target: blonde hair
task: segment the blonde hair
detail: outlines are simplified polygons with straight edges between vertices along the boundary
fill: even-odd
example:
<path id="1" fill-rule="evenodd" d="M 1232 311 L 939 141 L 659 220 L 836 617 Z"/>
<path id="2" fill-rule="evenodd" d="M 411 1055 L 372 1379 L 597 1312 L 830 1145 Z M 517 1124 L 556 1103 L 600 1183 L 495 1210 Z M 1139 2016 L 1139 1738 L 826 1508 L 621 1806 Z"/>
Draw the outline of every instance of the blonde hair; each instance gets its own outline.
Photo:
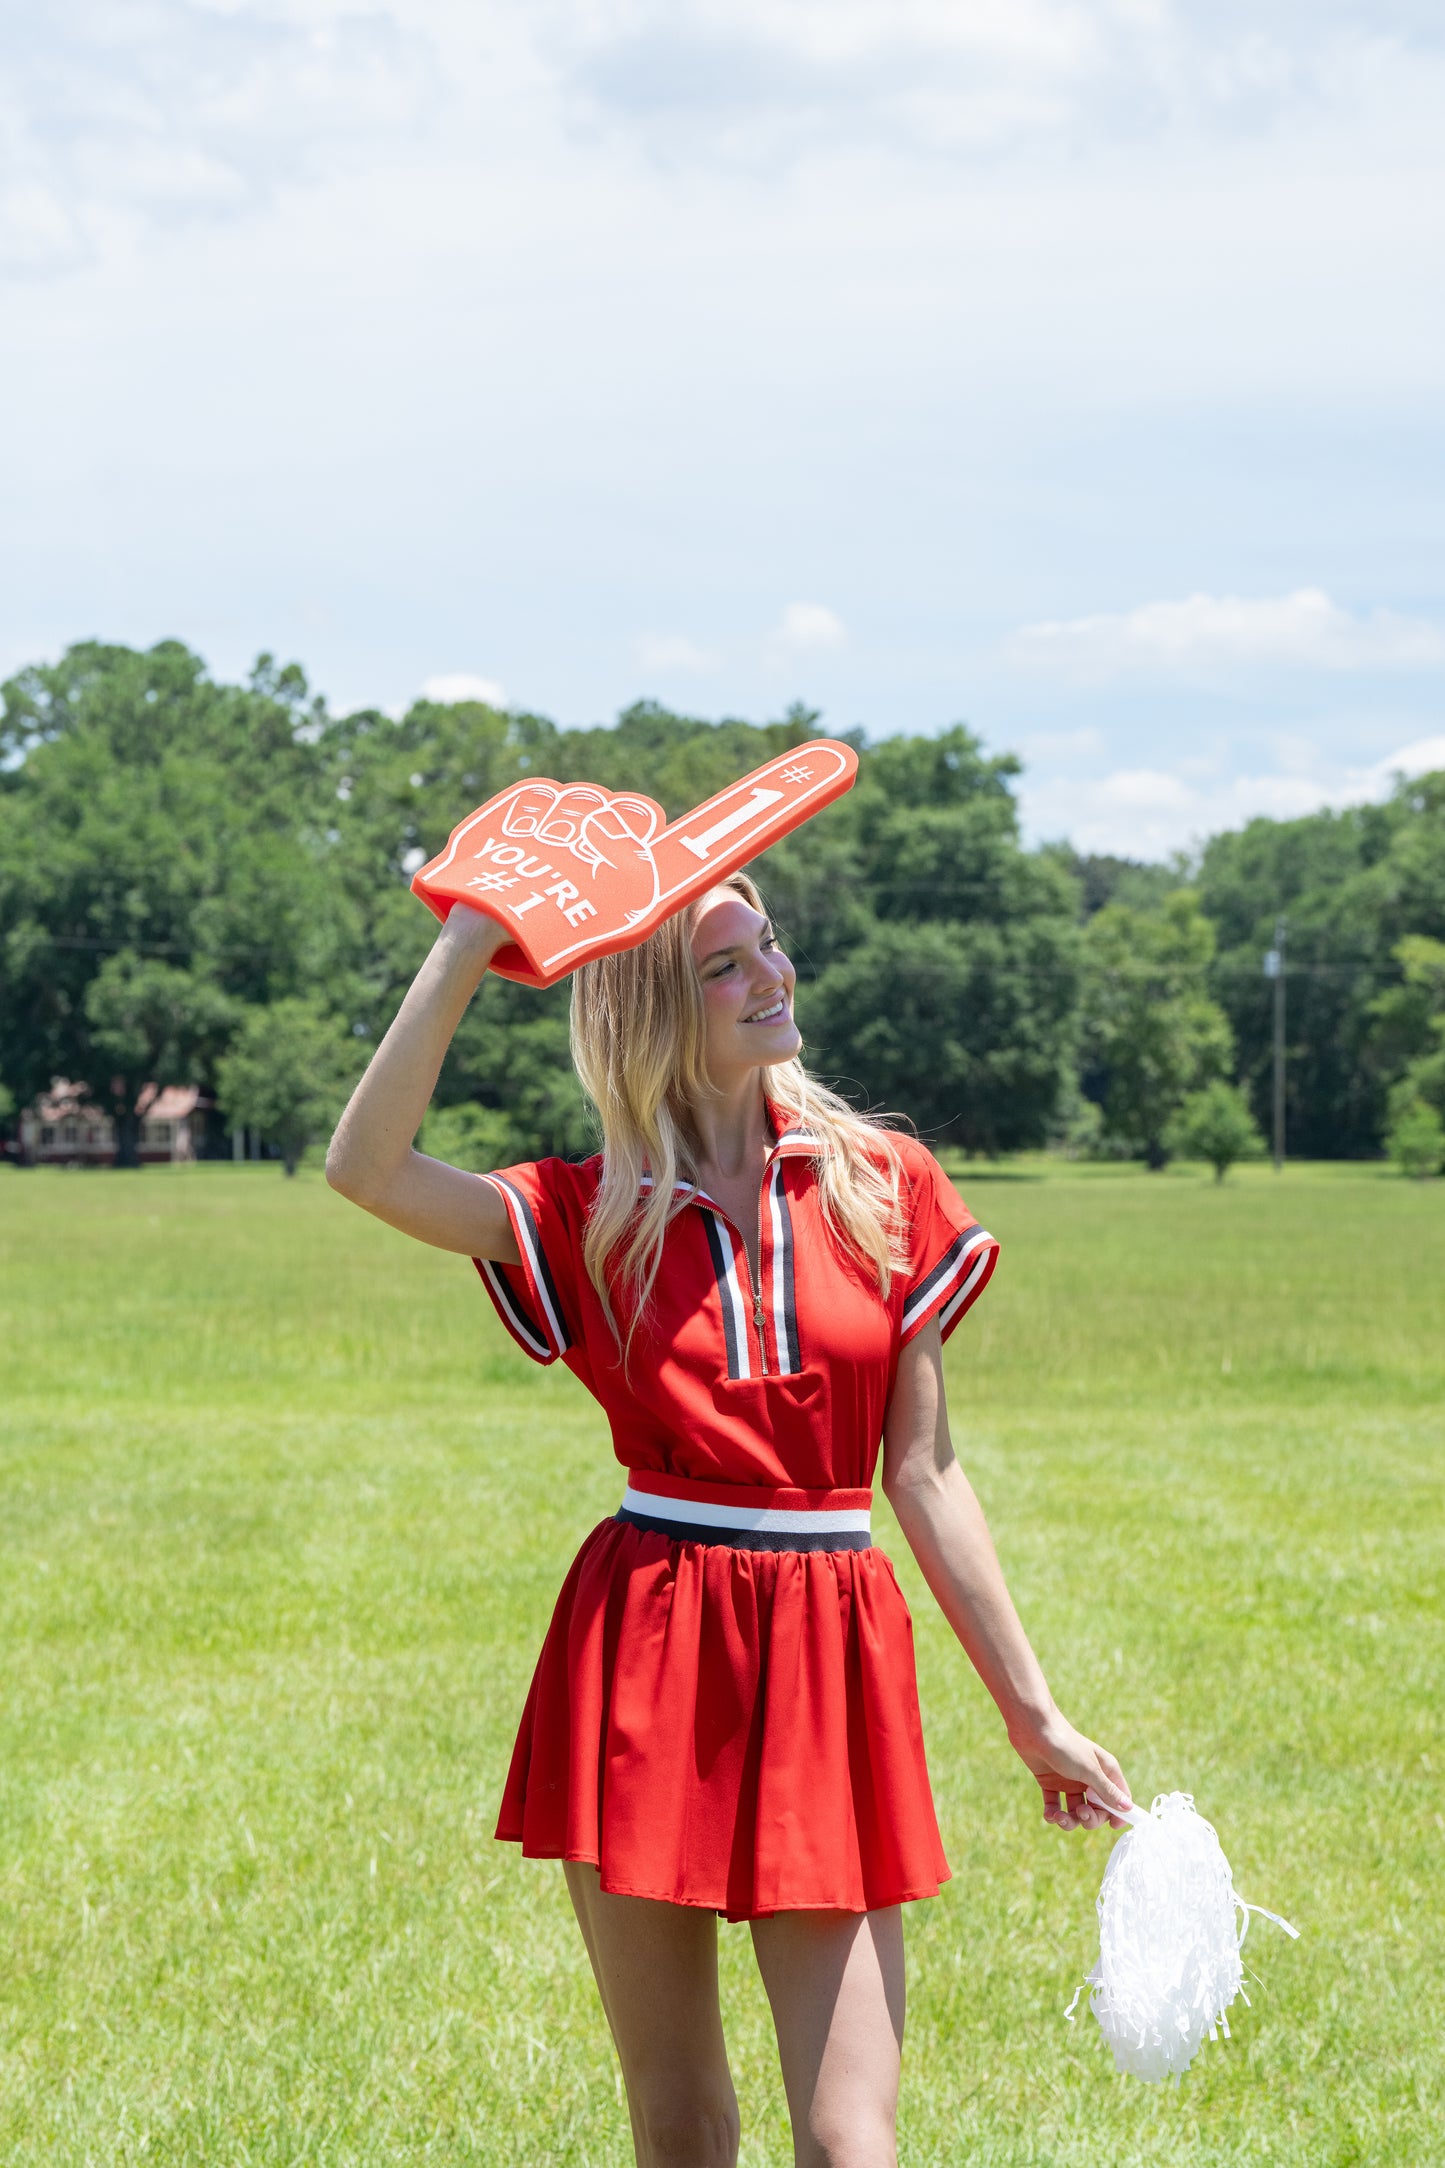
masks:
<path id="1" fill-rule="evenodd" d="M 700 903 L 670 918 L 640 945 L 587 963 L 573 975 L 570 1046 L 578 1076 L 597 1110 L 603 1134 L 603 1172 L 582 1245 L 586 1270 L 611 1320 L 607 1270 L 620 1252 L 621 1280 L 637 1323 L 657 1278 L 667 1226 L 685 1201 L 676 1184 L 697 1184 L 699 1140 L 691 1109 L 713 1092 L 704 1063 L 705 1021 L 701 988 L 690 949 Z M 899 1197 L 900 1160 L 887 1131 L 813 1078 L 796 1058 L 762 1069 L 762 1085 L 779 1130 L 804 1126 L 815 1143 L 819 1200 L 825 1224 L 836 1241 L 870 1266 L 886 1298 L 893 1272 L 906 1262 Z M 762 913 L 762 899 L 752 880 L 738 872 L 724 883 Z"/>

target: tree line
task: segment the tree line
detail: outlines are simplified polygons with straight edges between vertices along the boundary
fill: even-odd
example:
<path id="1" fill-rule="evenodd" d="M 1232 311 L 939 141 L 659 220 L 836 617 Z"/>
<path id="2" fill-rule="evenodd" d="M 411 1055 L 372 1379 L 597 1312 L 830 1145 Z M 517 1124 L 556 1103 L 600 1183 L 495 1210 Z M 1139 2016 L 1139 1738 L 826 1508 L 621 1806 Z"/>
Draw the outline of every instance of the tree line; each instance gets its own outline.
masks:
<path id="1" fill-rule="evenodd" d="M 932 736 L 850 737 L 861 757 L 855 789 L 753 866 L 799 973 L 797 1008 L 812 1065 L 865 1103 L 902 1112 L 931 1140 L 990 1155 L 1043 1145 L 1164 1162 L 1177 1150 L 1241 1157 L 1270 1116 L 1272 995 L 1262 964 L 1280 916 L 1287 922 L 1287 1121 L 1291 1152 L 1316 1157 L 1371 1156 L 1402 1135 L 1445 1158 L 1445 773 L 1401 784 L 1387 802 L 1283 822 L 1259 819 L 1166 866 L 1021 844 L 1014 787 L 1020 765 L 958 726 Z M 216 1097 L 225 1120 L 261 1131 L 290 1164 L 328 1124 L 427 949 L 434 921 L 407 891 L 408 876 L 469 809 L 527 773 L 647 790 L 674 817 L 765 760 L 818 734 L 820 717 L 797 705 L 776 722 L 702 721 L 642 701 L 607 728 L 565 729 L 531 712 L 419 700 L 399 719 L 372 708 L 337 717 L 311 696 L 302 670 L 262 657 L 245 685 L 221 683 L 179 642 L 142 651 L 88 642 L 14 676 L 0 695 L 0 1118 L 68 1077 L 115 1119 L 121 1163 L 135 1163 L 145 1086 L 197 1082 Z M 424 1141 L 469 1165 L 590 1149 L 595 1141 L 567 1056 L 567 995 L 488 983 L 463 1023 L 444 1068 Z"/>

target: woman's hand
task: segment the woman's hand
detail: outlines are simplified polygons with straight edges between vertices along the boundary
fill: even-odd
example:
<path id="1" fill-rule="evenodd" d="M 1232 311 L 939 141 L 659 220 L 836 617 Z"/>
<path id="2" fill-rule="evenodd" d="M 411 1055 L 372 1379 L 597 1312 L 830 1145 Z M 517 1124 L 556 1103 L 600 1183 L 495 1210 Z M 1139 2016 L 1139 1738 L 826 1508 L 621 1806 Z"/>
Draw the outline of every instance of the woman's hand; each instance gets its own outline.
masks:
<path id="1" fill-rule="evenodd" d="M 1042 1722 L 1010 1726 L 1010 1742 L 1042 1788 L 1044 1819 L 1065 1831 L 1108 1824 L 1116 1829 L 1126 1826 L 1119 1814 L 1095 1806 L 1085 1796 L 1086 1788 L 1122 1811 L 1132 1804 L 1130 1792 L 1117 1761 L 1055 1712 Z"/>

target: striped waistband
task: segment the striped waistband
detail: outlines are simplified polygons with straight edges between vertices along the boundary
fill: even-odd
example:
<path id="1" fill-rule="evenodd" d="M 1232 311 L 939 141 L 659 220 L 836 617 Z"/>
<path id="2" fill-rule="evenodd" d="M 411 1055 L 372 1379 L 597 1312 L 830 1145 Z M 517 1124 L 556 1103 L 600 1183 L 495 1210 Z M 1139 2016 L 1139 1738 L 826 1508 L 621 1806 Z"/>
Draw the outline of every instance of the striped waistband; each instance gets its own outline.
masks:
<path id="1" fill-rule="evenodd" d="M 865 1549 L 871 1546 L 871 1490 L 815 1490 L 713 1485 L 644 1472 L 632 1473 L 617 1518 L 629 1524 L 668 1535 L 672 1540 L 718 1544 L 737 1548 L 785 1551 Z"/>

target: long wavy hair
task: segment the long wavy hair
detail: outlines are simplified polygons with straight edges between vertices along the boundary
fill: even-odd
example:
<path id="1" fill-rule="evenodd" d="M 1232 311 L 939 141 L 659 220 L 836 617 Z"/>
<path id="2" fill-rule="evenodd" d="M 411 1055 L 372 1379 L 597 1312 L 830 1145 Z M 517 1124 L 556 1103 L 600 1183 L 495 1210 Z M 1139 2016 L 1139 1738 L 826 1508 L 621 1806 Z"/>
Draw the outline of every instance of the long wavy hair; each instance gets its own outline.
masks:
<path id="1" fill-rule="evenodd" d="M 668 1223 L 687 1200 L 676 1184 L 697 1184 L 700 1141 L 692 1110 L 714 1092 L 704 1066 L 705 1012 L 690 944 L 701 902 L 669 919 L 640 945 L 587 963 L 573 975 L 570 1049 L 579 1078 L 598 1112 L 603 1136 L 603 1173 L 583 1241 L 584 1266 L 616 1331 L 609 1294 L 609 1270 L 617 1265 L 632 1317 L 628 1341 L 647 1304 L 658 1273 Z M 861 1115 L 792 1059 L 762 1069 L 762 1086 L 779 1132 L 803 1126 L 814 1140 L 820 1208 L 833 1239 L 868 1265 L 886 1297 L 893 1272 L 904 1264 L 899 1155 L 880 1120 Z M 766 908 L 752 879 L 738 872 L 724 882 L 761 913 Z"/>

